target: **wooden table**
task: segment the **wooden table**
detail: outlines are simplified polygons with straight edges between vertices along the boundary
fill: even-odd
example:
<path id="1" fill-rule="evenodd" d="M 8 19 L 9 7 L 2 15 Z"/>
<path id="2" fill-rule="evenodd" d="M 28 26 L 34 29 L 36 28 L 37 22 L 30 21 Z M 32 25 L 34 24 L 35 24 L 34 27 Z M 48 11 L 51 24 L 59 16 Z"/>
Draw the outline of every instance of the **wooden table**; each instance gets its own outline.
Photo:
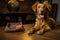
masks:
<path id="1" fill-rule="evenodd" d="M 32 35 L 29 36 L 27 33 L 27 32 L 30 28 L 34 26 L 34 24 L 24 24 L 25 31 L 23 32 L 16 32 L 8 33 L 4 32 L 4 27 L 0 27 L 0 40 L 60 40 L 60 27 L 55 28 L 57 29 L 52 30 L 49 32 L 47 32 L 43 35 L 37 35 L 36 33 Z"/>

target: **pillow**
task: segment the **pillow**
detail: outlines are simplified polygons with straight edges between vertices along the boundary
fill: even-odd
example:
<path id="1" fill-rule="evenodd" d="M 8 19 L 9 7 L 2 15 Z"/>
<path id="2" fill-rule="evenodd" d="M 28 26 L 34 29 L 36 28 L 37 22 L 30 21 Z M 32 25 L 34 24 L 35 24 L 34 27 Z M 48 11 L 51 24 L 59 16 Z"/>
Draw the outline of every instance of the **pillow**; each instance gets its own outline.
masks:
<path id="1" fill-rule="evenodd" d="M 5 30 L 6 32 L 17 31 L 24 31 L 24 27 L 22 23 L 7 23 L 7 27 L 6 25 Z"/>

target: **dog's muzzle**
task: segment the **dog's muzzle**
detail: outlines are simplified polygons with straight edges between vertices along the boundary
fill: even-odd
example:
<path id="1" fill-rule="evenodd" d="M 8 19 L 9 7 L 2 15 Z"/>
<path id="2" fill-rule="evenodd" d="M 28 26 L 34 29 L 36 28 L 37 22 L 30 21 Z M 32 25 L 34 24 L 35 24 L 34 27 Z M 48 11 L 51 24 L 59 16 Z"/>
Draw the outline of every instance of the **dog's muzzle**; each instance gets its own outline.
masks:
<path id="1" fill-rule="evenodd" d="M 40 14 L 40 18 L 43 19 L 44 17 L 44 12 L 43 10 Z"/>

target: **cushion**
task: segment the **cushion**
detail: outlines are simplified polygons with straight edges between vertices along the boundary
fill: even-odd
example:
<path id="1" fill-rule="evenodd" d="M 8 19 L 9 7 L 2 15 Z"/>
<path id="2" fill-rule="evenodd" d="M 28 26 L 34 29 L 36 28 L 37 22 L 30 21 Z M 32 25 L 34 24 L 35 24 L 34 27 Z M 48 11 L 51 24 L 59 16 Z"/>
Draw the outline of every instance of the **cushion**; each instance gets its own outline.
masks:
<path id="1" fill-rule="evenodd" d="M 5 26 L 5 31 L 7 32 L 11 32 L 14 31 L 12 32 L 19 31 L 24 31 L 24 27 L 22 23 L 22 22 L 18 23 L 7 23 L 6 28 Z"/>

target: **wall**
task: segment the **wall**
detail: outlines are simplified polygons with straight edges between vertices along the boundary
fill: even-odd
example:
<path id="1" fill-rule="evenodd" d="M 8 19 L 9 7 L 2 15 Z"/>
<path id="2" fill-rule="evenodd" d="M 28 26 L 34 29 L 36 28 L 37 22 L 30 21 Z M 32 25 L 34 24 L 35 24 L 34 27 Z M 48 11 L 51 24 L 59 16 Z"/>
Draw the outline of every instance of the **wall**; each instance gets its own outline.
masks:
<path id="1" fill-rule="evenodd" d="M 52 3 L 57 3 L 58 5 L 58 9 L 56 21 L 59 22 L 60 22 L 60 0 L 52 0 Z"/>

